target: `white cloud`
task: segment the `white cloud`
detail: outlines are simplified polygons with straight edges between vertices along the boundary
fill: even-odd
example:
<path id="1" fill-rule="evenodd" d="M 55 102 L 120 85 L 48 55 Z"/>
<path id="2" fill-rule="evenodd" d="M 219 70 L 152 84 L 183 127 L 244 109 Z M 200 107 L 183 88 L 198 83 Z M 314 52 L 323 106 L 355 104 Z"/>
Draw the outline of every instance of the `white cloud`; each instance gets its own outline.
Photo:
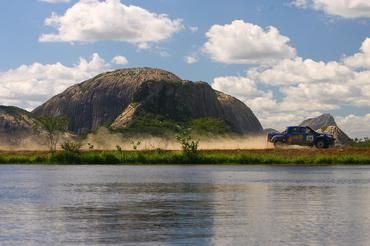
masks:
<path id="1" fill-rule="evenodd" d="M 271 64 L 281 59 L 295 57 L 296 51 L 289 44 L 289 38 L 280 34 L 278 29 L 272 26 L 265 29 L 265 30 L 259 26 L 239 20 L 235 20 L 231 24 L 223 25 L 213 25 L 205 35 L 208 39 L 203 48 L 203 51 L 211 56 L 212 60 L 223 63 L 230 64 Z"/>
<path id="2" fill-rule="evenodd" d="M 13 105 L 28 109 L 31 109 L 39 105 L 52 96 L 61 92 L 69 86 L 79 82 L 83 81 L 111 68 L 96 52 L 89 61 L 81 57 L 79 63 L 73 66 L 66 66 L 60 63 L 50 64 L 46 64 L 34 63 L 30 65 L 23 65 L 15 69 L 13 69 L 0 73 L 0 105 Z"/>
<path id="3" fill-rule="evenodd" d="M 126 57 L 122 56 L 116 56 L 112 59 L 112 63 L 119 65 L 124 65 L 128 64 L 128 61 Z"/>
<path id="4" fill-rule="evenodd" d="M 71 1 L 69 0 L 39 0 L 40 2 L 53 3 L 51 4 L 62 3 L 68 3 Z"/>
<path id="5" fill-rule="evenodd" d="M 248 78 L 244 77 L 236 76 L 229 76 L 227 77 L 221 77 L 215 78 L 212 87 L 216 90 L 222 91 L 232 95 L 245 102 L 249 106 L 255 110 L 261 111 L 266 110 L 271 110 L 276 106 L 276 102 L 273 98 L 272 91 L 263 91 L 258 89 L 256 83 L 252 80 Z"/>
<path id="6" fill-rule="evenodd" d="M 345 64 L 351 67 L 358 68 L 366 68 L 370 69 L 370 38 L 367 38 L 362 44 L 361 49 L 360 47 L 360 52 L 353 55 L 344 59 L 344 64 Z"/>
<path id="7" fill-rule="evenodd" d="M 282 60 L 275 65 L 270 67 L 258 68 L 250 69 L 248 76 L 253 79 L 272 85 L 288 85 L 304 83 L 315 83 L 333 81 L 344 81 L 353 78 L 354 74 L 351 69 L 337 62 L 333 61 L 327 63 L 320 61 L 316 61 L 309 59 L 302 59 L 300 56 L 293 59 L 286 59 Z"/>
<path id="8" fill-rule="evenodd" d="M 351 136 L 358 137 L 370 137 L 370 114 L 367 114 L 363 116 L 357 116 L 352 114 L 344 117 L 338 117 L 336 118 L 338 126 L 340 127 L 347 133 Z"/>
<path id="9" fill-rule="evenodd" d="M 329 15 L 352 19 L 357 18 L 370 18 L 370 0 L 293 0 L 292 2 L 295 6 L 303 8 L 309 8 L 322 11 Z"/>
<path id="10" fill-rule="evenodd" d="M 175 33 L 180 31 L 183 27 L 182 20 L 178 19 L 172 20 L 166 15 L 153 13 L 140 7 L 131 5 L 129 6 L 123 4 L 118 0 L 107 0 L 103 1 L 93 0 L 81 0 L 65 11 L 64 15 L 60 16 L 55 13 L 45 20 L 45 25 L 53 27 L 57 29 L 57 33 L 42 34 L 39 39 L 42 42 L 90 42 L 111 40 L 131 43 L 136 45 L 140 48 L 147 48 L 151 45 L 147 43 L 162 41 L 168 39 Z"/>
<path id="11" fill-rule="evenodd" d="M 184 59 L 187 64 L 192 64 L 197 63 L 199 59 L 197 55 L 195 54 L 191 54 L 186 56 L 185 57 Z"/>
<path id="12" fill-rule="evenodd" d="M 233 76 L 215 78 L 213 85 L 214 88 L 225 92 L 235 96 L 244 102 L 253 109 L 265 127 L 279 127 L 287 123 L 292 124 L 295 116 L 295 121 L 314 116 L 326 112 L 337 112 L 344 107 L 361 107 L 370 108 L 370 68 L 368 65 L 368 52 L 370 44 L 370 39 L 366 39 L 362 45 L 359 53 L 346 57 L 340 61 L 331 61 L 327 62 L 319 61 L 297 57 L 293 59 L 282 59 L 277 64 L 268 66 L 259 66 L 249 69 L 244 76 L 237 77 Z M 366 127 L 368 134 L 370 136 L 370 130 Z M 359 134 L 352 130 L 353 134 Z"/>

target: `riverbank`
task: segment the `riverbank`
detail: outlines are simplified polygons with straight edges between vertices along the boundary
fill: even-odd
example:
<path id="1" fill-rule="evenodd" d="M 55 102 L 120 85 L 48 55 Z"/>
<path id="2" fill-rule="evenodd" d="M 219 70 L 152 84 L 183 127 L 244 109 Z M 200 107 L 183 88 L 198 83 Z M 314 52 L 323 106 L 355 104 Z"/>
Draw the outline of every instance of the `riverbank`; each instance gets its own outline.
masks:
<path id="1" fill-rule="evenodd" d="M 331 149 L 327 150 L 309 149 L 286 149 L 276 150 L 272 149 L 260 150 L 214 150 L 200 151 L 196 154 L 187 154 L 177 151 L 166 151 L 162 150 L 146 151 L 87 151 L 79 153 L 64 152 L 60 151 L 52 155 L 47 152 L 0 152 L 0 164 L 277 164 L 300 165 L 325 165 L 348 164 L 370 164 L 370 149 L 358 148 L 346 148 L 344 149 Z"/>

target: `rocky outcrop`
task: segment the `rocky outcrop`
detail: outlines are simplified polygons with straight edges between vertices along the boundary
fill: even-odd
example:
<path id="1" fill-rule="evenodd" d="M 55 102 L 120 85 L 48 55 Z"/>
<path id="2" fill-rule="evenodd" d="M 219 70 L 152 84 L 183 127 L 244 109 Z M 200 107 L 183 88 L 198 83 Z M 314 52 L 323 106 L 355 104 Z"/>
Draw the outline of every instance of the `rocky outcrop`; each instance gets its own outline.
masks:
<path id="1" fill-rule="evenodd" d="M 102 126 L 110 126 L 115 129 L 124 128 L 132 119 L 144 113 L 149 113 L 161 116 L 176 121 L 186 121 L 194 118 L 211 117 L 223 119 L 234 132 L 245 134 L 262 132 L 262 126 L 251 110 L 242 102 L 228 95 L 214 90 L 206 82 L 194 82 L 182 80 L 174 74 L 160 69 L 144 68 L 136 68 L 134 69 L 123 69 L 102 74 L 69 88 L 62 93 L 52 98 L 32 112 L 38 116 L 46 115 L 65 116 L 70 119 L 69 129 L 74 132 L 80 134 L 95 130 Z"/>
<path id="2" fill-rule="evenodd" d="M 334 118 L 331 114 L 324 114 L 314 118 L 310 118 L 303 121 L 300 125 L 303 126 L 308 126 L 315 130 L 317 130 L 324 127 L 331 126 L 337 126 L 337 125 Z"/>
<path id="3" fill-rule="evenodd" d="M 303 121 L 300 125 L 303 126 L 308 126 L 317 131 L 320 132 L 332 134 L 336 140 L 336 144 L 343 145 L 349 144 L 351 142 L 351 138 L 344 132 L 338 127 L 333 116 L 329 114 L 324 114 L 315 118 L 311 118 Z"/>
<path id="4" fill-rule="evenodd" d="M 336 125 L 332 125 L 330 126 L 324 127 L 317 130 L 319 132 L 328 133 L 334 136 L 336 144 L 342 145 L 346 145 L 350 143 L 352 141 L 350 137 L 337 126 Z"/>
<path id="5" fill-rule="evenodd" d="M 36 119 L 32 116 L 30 112 L 24 110 L 16 107 L 4 106 L 0 106 L 0 146 L 4 145 L 9 146 L 18 146 L 22 144 L 26 141 L 30 141 L 30 142 L 37 141 L 37 136 L 41 134 L 42 130 L 38 125 Z M 32 141 L 29 140 L 32 138 Z"/>
<path id="6" fill-rule="evenodd" d="M 259 133 L 263 131 L 263 129 L 259 121 L 254 114 L 251 109 L 242 102 L 235 98 L 229 95 L 216 91 L 217 99 L 220 104 L 222 108 L 222 112 L 223 116 L 222 118 L 232 126 L 236 132 L 243 133 Z"/>

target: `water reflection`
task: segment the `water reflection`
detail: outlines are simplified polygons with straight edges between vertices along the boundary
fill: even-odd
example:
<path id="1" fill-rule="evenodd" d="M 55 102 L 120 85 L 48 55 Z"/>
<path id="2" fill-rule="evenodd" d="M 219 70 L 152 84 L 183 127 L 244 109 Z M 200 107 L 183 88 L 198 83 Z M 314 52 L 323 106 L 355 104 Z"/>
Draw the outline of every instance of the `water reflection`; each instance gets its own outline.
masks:
<path id="1" fill-rule="evenodd" d="M 79 206 L 63 207 L 62 211 L 64 215 L 63 219 L 66 224 L 72 221 L 80 220 L 81 223 L 73 225 L 78 228 L 70 228 L 74 231 L 79 231 L 80 224 L 88 226 L 83 230 L 85 235 L 80 235 L 75 243 L 80 241 L 83 236 L 83 242 L 94 243 L 123 242 L 170 242 L 192 238 L 200 242 L 212 236 L 212 232 L 210 230 L 213 226 L 213 206 L 210 197 L 210 191 L 215 190 L 212 185 L 192 184 L 183 183 L 170 185 L 161 183 L 153 184 L 142 184 L 110 183 L 102 185 L 92 184 L 79 187 L 70 187 L 72 192 L 81 193 L 93 193 L 95 198 L 93 202 L 80 204 Z"/>
<path id="2" fill-rule="evenodd" d="M 190 167 L 174 166 L 152 167 L 139 166 L 133 167 L 104 167 L 100 166 L 78 167 L 48 167 L 0 166 L 0 244 L 130 244 L 134 245 L 143 244 L 251 245 L 367 245 L 370 241 L 368 234 L 370 230 L 370 170 L 366 167 L 334 168 L 256 167 L 218 167 L 214 166 Z"/>

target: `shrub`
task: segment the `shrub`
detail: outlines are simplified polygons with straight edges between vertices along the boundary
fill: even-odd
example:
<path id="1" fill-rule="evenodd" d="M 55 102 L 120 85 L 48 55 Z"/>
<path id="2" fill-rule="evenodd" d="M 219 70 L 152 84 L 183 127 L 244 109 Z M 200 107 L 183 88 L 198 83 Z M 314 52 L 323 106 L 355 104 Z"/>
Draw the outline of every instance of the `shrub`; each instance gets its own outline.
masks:
<path id="1" fill-rule="evenodd" d="M 185 129 L 180 132 L 180 133 L 176 135 L 176 139 L 181 145 L 183 152 L 188 155 L 193 155 L 198 153 L 199 140 L 195 140 L 192 138 L 190 132 L 192 131 L 189 129 Z"/>
<path id="2" fill-rule="evenodd" d="M 62 144 L 61 143 L 61 148 L 66 152 L 78 154 L 80 153 L 80 151 L 82 144 L 77 142 L 67 141 Z"/>

